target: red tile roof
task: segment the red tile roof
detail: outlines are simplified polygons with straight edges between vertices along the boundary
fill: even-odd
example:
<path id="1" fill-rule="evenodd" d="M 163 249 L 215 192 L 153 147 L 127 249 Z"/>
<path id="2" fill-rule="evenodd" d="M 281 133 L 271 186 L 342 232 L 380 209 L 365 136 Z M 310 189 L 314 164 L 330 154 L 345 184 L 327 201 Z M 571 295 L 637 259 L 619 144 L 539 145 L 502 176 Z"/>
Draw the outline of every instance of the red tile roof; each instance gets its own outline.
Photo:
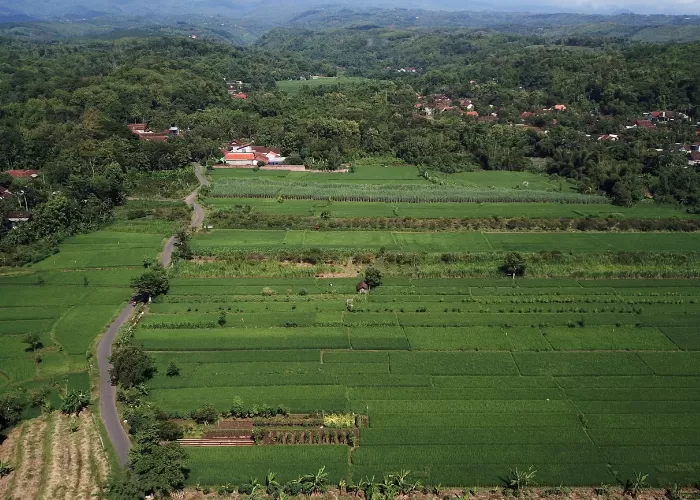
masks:
<path id="1" fill-rule="evenodd" d="M 37 176 L 39 175 L 39 171 L 37 170 L 7 170 L 7 173 L 14 178 L 25 178 Z"/>
<path id="2" fill-rule="evenodd" d="M 521 115 L 521 119 L 526 120 L 526 119 L 531 117 L 534 116 L 534 113 L 530 112 L 523 112 Z"/>
<path id="3" fill-rule="evenodd" d="M 256 153 L 264 154 L 273 153 L 277 155 L 281 154 L 279 149 L 263 147 L 261 146 L 253 146 L 252 150 Z"/>
<path id="4" fill-rule="evenodd" d="M 654 128 L 655 126 L 651 121 L 647 120 L 637 120 L 633 123 L 639 127 L 648 128 Z"/>
<path id="5" fill-rule="evenodd" d="M 695 162 L 699 162 L 700 160 L 700 151 L 694 151 L 696 152 L 691 152 L 689 155 L 690 160 Z"/>
<path id="6" fill-rule="evenodd" d="M 140 134 L 139 137 L 147 141 L 158 142 L 163 142 L 167 141 L 168 137 L 167 135 L 157 134 Z"/>
<path id="7" fill-rule="evenodd" d="M 231 153 L 227 153 L 224 157 L 225 160 L 252 160 L 256 157 L 254 153 L 243 153 L 229 152 Z"/>

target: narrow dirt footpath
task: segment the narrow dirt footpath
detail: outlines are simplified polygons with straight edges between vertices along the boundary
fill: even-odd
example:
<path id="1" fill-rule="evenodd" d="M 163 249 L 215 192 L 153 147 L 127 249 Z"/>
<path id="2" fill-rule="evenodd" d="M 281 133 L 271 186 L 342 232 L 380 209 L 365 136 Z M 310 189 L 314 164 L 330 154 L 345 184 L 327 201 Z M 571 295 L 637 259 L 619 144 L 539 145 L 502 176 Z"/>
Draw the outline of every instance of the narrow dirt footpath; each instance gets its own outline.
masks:
<path id="1" fill-rule="evenodd" d="M 97 349 L 98 364 L 100 376 L 100 415 L 110 440 L 114 448 L 119 461 L 122 465 L 126 464 L 128 457 L 128 451 L 131 445 L 129 438 L 121 424 L 116 405 L 116 389 L 111 383 L 109 375 L 109 358 L 111 354 L 112 346 L 120 329 L 128 320 L 135 310 L 135 306 L 128 304 L 110 326 L 102 338 Z M 200 187 L 210 184 L 203 174 L 202 166 L 197 164 L 194 169 L 200 184 L 184 201 L 193 208 L 193 218 L 190 228 L 200 227 L 204 219 L 204 209 L 195 201 Z M 161 257 L 161 263 L 165 268 L 170 264 L 176 238 L 172 236 L 165 244 Z"/>

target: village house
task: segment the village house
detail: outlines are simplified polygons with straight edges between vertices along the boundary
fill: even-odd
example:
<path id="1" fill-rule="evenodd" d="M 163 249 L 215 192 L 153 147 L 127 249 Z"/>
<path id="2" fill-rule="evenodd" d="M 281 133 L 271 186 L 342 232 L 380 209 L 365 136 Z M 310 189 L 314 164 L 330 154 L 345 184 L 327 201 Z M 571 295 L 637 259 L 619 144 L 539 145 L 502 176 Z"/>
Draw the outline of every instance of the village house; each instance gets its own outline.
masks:
<path id="1" fill-rule="evenodd" d="M 683 113 L 671 111 L 656 111 L 652 112 L 643 113 L 644 118 L 653 122 L 665 122 L 677 120 L 686 120 L 690 118 L 687 115 Z"/>
<path id="2" fill-rule="evenodd" d="M 642 128 L 651 129 L 656 128 L 656 125 L 654 124 L 649 120 L 636 120 L 630 125 L 626 126 L 627 129 Z"/>
<path id="3" fill-rule="evenodd" d="M 598 137 L 598 141 L 609 142 L 615 142 L 620 140 L 620 139 L 619 135 L 611 134 L 606 134 Z"/>
<path id="4" fill-rule="evenodd" d="M 155 132 L 149 129 L 146 123 L 135 123 L 133 124 L 128 124 L 127 126 L 133 134 L 137 135 L 141 139 L 153 142 L 164 142 L 169 138 L 180 136 L 181 132 L 178 127 L 172 126 L 167 130 L 159 132 Z"/>
<path id="5" fill-rule="evenodd" d="M 238 139 L 230 142 L 223 159 L 226 165 L 242 167 L 253 167 L 257 166 L 261 163 L 265 165 L 280 165 L 287 159 L 280 154 L 280 150 L 276 149 L 259 146 L 254 146 L 252 143 L 248 144 L 242 144 Z"/>
<path id="6" fill-rule="evenodd" d="M 698 167 L 700 167 L 700 151 L 695 150 L 697 151 L 693 151 L 688 154 L 688 162 L 689 166 Z"/>
<path id="7" fill-rule="evenodd" d="M 6 171 L 11 177 L 16 178 L 28 178 L 35 179 L 39 177 L 39 171 L 34 169 L 20 170 L 15 170 L 11 169 Z"/>
<path id="8" fill-rule="evenodd" d="M 464 109 L 468 111 L 472 111 L 474 109 L 474 105 L 470 99 L 462 98 L 463 99 L 459 99 L 459 106 Z"/>
<path id="9" fill-rule="evenodd" d="M 474 110 L 474 105 L 470 99 L 466 98 L 462 98 L 455 100 L 444 94 L 433 94 L 427 97 L 417 94 L 417 103 L 413 106 L 417 110 L 421 110 L 428 116 L 432 116 L 434 111 L 445 112 L 455 111 L 464 112 L 470 112 Z M 467 114 L 470 116 L 479 116 L 477 115 Z"/>
<path id="10" fill-rule="evenodd" d="M 14 212 L 8 212 L 6 215 L 6 220 L 12 223 L 13 225 L 20 222 L 28 222 L 31 218 L 31 213 L 24 211 L 16 211 Z"/>
<path id="11" fill-rule="evenodd" d="M 496 122 L 498 121 L 498 117 L 496 113 L 491 113 L 490 115 L 480 116 L 479 116 L 477 121 L 480 123 L 491 123 Z"/>
<path id="12" fill-rule="evenodd" d="M 12 192 L 6 188 L 2 186 L 0 186 L 0 199 L 4 200 L 8 200 L 12 198 Z"/>
<path id="13" fill-rule="evenodd" d="M 356 285 L 356 291 L 361 294 L 363 294 L 367 293 L 370 289 L 369 285 L 364 281 L 362 281 Z"/>

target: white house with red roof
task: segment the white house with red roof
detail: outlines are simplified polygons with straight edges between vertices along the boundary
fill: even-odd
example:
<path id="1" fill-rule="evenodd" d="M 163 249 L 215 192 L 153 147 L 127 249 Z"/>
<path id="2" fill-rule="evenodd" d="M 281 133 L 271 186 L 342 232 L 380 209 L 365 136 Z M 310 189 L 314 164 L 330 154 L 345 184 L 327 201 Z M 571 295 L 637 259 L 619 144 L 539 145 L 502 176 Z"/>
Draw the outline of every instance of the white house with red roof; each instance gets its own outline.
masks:
<path id="1" fill-rule="evenodd" d="M 281 150 L 259 146 L 255 146 L 251 144 L 243 144 L 239 141 L 235 140 L 229 144 L 228 152 L 224 154 L 224 163 L 231 166 L 257 166 L 260 162 L 266 165 L 280 165 L 287 159 L 279 154 Z"/>

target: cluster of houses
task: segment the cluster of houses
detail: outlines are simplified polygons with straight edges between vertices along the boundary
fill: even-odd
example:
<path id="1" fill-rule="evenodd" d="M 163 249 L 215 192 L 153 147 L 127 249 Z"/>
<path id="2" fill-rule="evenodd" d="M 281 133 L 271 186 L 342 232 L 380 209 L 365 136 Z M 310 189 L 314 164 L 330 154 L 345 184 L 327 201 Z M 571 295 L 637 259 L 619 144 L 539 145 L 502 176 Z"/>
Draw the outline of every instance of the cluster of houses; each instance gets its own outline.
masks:
<path id="1" fill-rule="evenodd" d="M 435 112 L 457 112 L 469 117 L 476 119 L 480 122 L 496 122 L 499 116 L 495 113 L 480 116 L 478 112 L 474 110 L 474 105 L 470 98 L 462 98 L 455 100 L 444 94 L 433 94 L 428 96 L 417 95 L 417 102 L 414 106 L 414 108 L 429 117 L 433 116 Z"/>
<path id="2" fill-rule="evenodd" d="M 637 128 L 654 129 L 658 123 L 666 123 L 678 120 L 689 120 L 689 116 L 681 112 L 669 111 L 655 111 L 643 113 L 643 119 L 637 119 L 632 121 L 631 124 L 626 126 L 626 129 L 633 129 Z"/>
<path id="3" fill-rule="evenodd" d="M 686 153 L 688 158 L 688 166 L 700 167 L 700 142 L 696 142 L 692 144 L 684 144 L 678 143 L 672 146 L 669 150 L 681 153 Z M 619 135 L 615 134 L 605 134 L 600 136 L 596 139 L 601 142 L 618 142 L 623 138 Z M 663 152 L 665 149 L 656 149 L 657 152 Z"/>
<path id="4" fill-rule="evenodd" d="M 223 157 L 220 163 L 224 166 L 250 168 L 262 165 L 280 165 L 287 159 L 281 155 L 279 149 L 257 146 L 252 143 L 244 143 L 238 140 L 232 140 L 222 152 Z"/>
<path id="5" fill-rule="evenodd" d="M 413 108 L 427 116 L 432 116 L 437 112 L 457 112 L 469 117 L 474 118 L 479 122 L 494 122 L 498 121 L 498 114 L 495 112 L 491 112 L 485 115 L 481 115 L 474 109 L 474 105 L 471 99 L 466 98 L 462 98 L 454 100 L 450 97 L 444 94 L 434 94 L 427 96 L 417 95 L 417 101 Z M 523 111 L 520 116 L 523 122 L 535 116 L 546 113 L 557 112 L 563 112 L 567 110 L 566 104 L 558 104 L 550 108 L 545 108 L 534 111 Z M 474 84 L 477 82 L 471 81 L 470 83 Z M 489 107 L 493 110 L 493 105 Z"/>
<path id="6" fill-rule="evenodd" d="M 176 126 L 172 126 L 168 129 L 163 131 L 153 131 L 144 123 L 136 123 L 127 125 L 131 132 L 139 137 L 140 139 L 153 142 L 164 142 L 170 138 L 181 136 L 181 130 Z"/>
<path id="7" fill-rule="evenodd" d="M 242 91 L 244 85 L 242 81 L 234 80 L 236 81 L 226 81 L 227 92 L 232 99 L 244 100 L 247 99 L 248 95 Z"/>
<path id="8" fill-rule="evenodd" d="M 700 167 L 700 142 L 696 142 L 692 144 L 677 144 L 678 152 L 687 153 L 688 159 L 688 165 L 695 167 Z"/>
<path id="9" fill-rule="evenodd" d="M 548 108 L 543 108 L 532 112 L 528 111 L 522 112 L 520 116 L 523 121 L 525 121 L 536 116 L 543 114 L 556 112 L 557 113 L 563 112 L 567 110 L 567 106 L 563 104 L 556 104 L 555 106 Z"/>
<path id="10" fill-rule="evenodd" d="M 22 196 L 25 192 L 21 191 L 17 194 L 17 198 L 19 205 L 24 210 L 16 211 L 11 211 L 6 214 L 5 219 L 14 225 L 19 222 L 25 222 L 31 219 L 31 215 L 27 207 L 27 201 L 24 197 L 24 207 L 22 203 Z M 14 179 L 38 179 L 40 175 L 39 170 L 28 169 L 23 170 L 7 170 L 6 172 Z M 0 200 L 10 200 L 15 198 L 15 193 L 0 185 Z"/>

